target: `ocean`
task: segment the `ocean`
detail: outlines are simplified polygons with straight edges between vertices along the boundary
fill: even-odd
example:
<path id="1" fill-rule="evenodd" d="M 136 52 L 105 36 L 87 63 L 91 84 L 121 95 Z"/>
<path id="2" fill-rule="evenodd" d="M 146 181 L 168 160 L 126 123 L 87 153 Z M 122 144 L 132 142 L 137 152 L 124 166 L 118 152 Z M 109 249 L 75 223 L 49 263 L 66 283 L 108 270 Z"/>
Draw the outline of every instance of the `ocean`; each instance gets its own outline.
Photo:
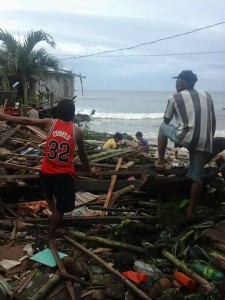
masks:
<path id="1" fill-rule="evenodd" d="M 151 144 L 156 143 L 159 127 L 163 120 L 164 112 L 166 108 L 168 97 L 174 92 L 142 91 L 85 91 L 83 96 L 78 93 L 76 100 L 76 113 L 90 114 L 93 109 L 96 111 L 92 117 L 92 121 L 87 124 L 91 131 L 114 133 L 116 132 L 127 133 L 134 136 L 137 131 L 141 131 L 145 137 L 149 140 Z M 217 121 L 216 136 L 225 136 L 225 108 L 225 92 L 210 92 L 213 99 Z"/>

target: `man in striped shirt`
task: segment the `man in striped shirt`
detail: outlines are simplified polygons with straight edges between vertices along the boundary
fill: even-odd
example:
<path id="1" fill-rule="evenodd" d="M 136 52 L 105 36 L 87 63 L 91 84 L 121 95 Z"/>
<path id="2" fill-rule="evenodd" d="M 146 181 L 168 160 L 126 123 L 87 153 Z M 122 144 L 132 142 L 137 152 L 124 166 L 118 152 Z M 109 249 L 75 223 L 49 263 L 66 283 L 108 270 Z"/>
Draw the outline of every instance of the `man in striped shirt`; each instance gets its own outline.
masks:
<path id="1" fill-rule="evenodd" d="M 187 211 L 187 215 L 189 218 L 192 216 L 195 204 L 201 193 L 202 189 L 202 181 L 204 166 L 210 153 L 212 153 L 214 132 L 215 134 L 216 122 L 213 103 L 210 94 L 204 91 L 198 91 L 194 89 L 194 86 L 197 81 L 197 76 L 191 70 L 184 70 L 177 76 L 176 85 L 177 93 L 170 96 L 168 102 L 164 117 L 164 122 L 160 128 L 158 138 L 158 148 L 159 158 L 155 165 L 157 168 L 165 168 L 165 151 L 168 138 L 176 143 L 177 145 L 185 147 L 189 150 L 190 162 L 189 168 L 187 176 L 191 178 L 193 182 L 191 189 L 191 200 Z M 174 116 L 179 126 L 176 126 L 169 124 Z"/>

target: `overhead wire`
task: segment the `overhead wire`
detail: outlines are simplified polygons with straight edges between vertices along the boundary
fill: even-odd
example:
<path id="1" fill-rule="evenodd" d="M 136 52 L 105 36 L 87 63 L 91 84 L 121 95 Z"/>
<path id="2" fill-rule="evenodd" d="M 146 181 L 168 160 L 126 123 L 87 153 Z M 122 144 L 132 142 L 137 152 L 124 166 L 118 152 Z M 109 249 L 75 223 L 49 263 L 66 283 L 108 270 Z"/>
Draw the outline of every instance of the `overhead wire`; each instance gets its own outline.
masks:
<path id="1" fill-rule="evenodd" d="M 122 48 L 107 50 L 99 52 L 83 55 L 75 55 L 70 57 L 59 59 L 62 60 L 75 59 L 88 57 L 101 55 L 102 54 L 117 52 L 126 50 L 130 50 L 143 46 L 157 43 L 163 41 L 176 38 L 182 36 L 183 36 L 196 32 L 200 31 L 217 26 L 224 24 L 225 24 L 225 21 L 221 22 L 198 28 L 197 28 L 193 30 L 178 34 L 167 37 L 161 38 L 153 41 L 141 43 L 133 46 Z"/>
<path id="2" fill-rule="evenodd" d="M 225 50 L 221 50 L 223 51 L 213 51 L 195 52 L 191 52 L 177 53 L 173 53 L 155 54 L 134 54 L 116 55 L 100 55 L 96 57 L 99 58 L 108 58 L 115 57 L 113 58 L 119 57 L 117 58 L 124 57 L 154 57 L 171 56 L 176 56 L 193 55 L 197 55 L 214 54 L 225 53 Z M 66 60 L 64 59 L 59 59 L 62 60 Z"/>

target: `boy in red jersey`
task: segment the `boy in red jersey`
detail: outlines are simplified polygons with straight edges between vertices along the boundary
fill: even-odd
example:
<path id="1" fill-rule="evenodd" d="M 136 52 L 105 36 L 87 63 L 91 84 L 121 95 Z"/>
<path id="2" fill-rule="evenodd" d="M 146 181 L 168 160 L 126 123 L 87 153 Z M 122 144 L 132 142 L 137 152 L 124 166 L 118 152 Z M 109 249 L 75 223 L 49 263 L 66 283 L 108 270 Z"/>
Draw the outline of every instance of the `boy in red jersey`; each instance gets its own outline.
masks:
<path id="1" fill-rule="evenodd" d="M 31 125 L 40 127 L 48 133 L 46 144 L 45 156 L 42 162 L 40 174 L 40 179 L 49 207 L 52 212 L 50 229 L 49 234 L 49 238 L 53 238 L 56 230 L 65 212 L 73 211 L 75 203 L 75 182 L 74 177 L 75 173 L 74 162 L 75 146 L 77 145 L 80 159 L 82 163 L 89 175 L 94 175 L 95 171 L 91 169 L 88 160 L 84 147 L 83 130 L 79 127 L 75 127 L 72 121 L 75 114 L 75 106 L 73 101 L 69 99 L 61 99 L 58 104 L 57 109 L 58 119 L 53 119 L 49 118 L 43 119 L 35 119 L 23 117 L 14 117 L 0 113 L 0 121 L 4 120 L 23 125 Z"/>

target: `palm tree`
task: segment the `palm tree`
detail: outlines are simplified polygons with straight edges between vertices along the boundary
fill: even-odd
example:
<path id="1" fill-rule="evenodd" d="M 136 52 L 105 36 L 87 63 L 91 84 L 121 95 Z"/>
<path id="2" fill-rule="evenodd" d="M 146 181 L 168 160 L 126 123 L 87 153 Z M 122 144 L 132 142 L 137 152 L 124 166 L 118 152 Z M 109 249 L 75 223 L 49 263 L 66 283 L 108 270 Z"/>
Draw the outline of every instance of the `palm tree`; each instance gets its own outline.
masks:
<path id="1" fill-rule="evenodd" d="M 0 48 L 0 68 L 2 73 L 8 76 L 16 75 L 23 86 L 23 94 L 25 110 L 27 108 L 28 100 L 28 81 L 32 75 L 42 76 L 49 68 L 56 70 L 59 68 L 60 64 L 58 59 L 48 53 L 44 48 L 34 49 L 37 44 L 44 41 L 52 47 L 55 48 L 55 43 L 52 37 L 47 33 L 42 30 L 30 31 L 24 38 L 23 43 L 17 40 L 8 32 L 0 29 L 0 41 L 2 41 Z"/>

